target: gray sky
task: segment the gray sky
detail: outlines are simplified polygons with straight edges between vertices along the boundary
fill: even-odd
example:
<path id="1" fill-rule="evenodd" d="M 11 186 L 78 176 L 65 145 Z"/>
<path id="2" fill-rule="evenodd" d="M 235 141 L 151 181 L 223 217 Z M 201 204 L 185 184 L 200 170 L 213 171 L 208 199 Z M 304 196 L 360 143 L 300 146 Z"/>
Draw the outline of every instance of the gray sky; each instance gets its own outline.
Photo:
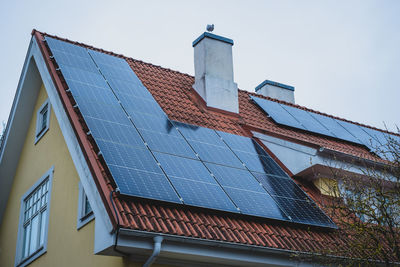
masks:
<path id="1" fill-rule="evenodd" d="M 267 79 L 295 86 L 296 103 L 323 112 L 381 128 L 384 121 L 389 129 L 394 130 L 396 125 L 400 126 L 400 1 L 246 1 L 72 1 L 4 1 L 0 2 L 0 121 L 7 121 L 33 28 L 73 40 L 78 41 L 158 65 L 190 74 L 194 74 L 192 41 L 204 31 L 206 24 L 215 23 L 214 33 L 233 39 L 235 43 L 233 48 L 235 81 L 241 89 L 253 91 L 258 84 Z"/>

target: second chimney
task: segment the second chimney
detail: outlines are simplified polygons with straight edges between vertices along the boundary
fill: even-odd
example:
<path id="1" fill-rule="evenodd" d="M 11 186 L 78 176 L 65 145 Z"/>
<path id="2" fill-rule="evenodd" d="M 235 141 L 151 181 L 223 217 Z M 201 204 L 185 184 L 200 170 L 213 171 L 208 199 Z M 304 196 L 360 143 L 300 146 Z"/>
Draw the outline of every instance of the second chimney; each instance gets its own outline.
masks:
<path id="1" fill-rule="evenodd" d="M 256 93 L 269 97 L 295 104 L 294 93 L 294 87 L 276 82 L 268 80 L 266 80 L 263 82 L 255 88 Z"/>
<path id="2" fill-rule="evenodd" d="M 235 113 L 239 113 L 238 96 L 238 88 L 233 79 L 233 65 L 232 52 L 233 40 L 207 32 L 206 31 L 193 42 L 194 52 L 195 80 L 193 87 L 196 91 L 203 99 L 208 107 L 215 108 Z"/>

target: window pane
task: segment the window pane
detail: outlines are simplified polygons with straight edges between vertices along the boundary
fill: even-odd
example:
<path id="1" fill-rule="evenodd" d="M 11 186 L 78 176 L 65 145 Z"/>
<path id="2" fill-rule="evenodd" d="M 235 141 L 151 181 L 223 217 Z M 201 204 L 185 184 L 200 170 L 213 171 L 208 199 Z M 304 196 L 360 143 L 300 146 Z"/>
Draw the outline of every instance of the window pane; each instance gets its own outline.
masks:
<path id="1" fill-rule="evenodd" d="M 85 194 L 85 203 L 84 216 L 86 216 L 88 214 L 92 211 L 92 209 L 88 200 L 87 196 Z"/>
<path id="2" fill-rule="evenodd" d="M 36 251 L 38 242 L 39 230 L 39 221 L 40 217 L 41 216 L 37 215 L 32 219 L 31 224 L 31 231 L 29 255 Z"/>
<path id="3" fill-rule="evenodd" d="M 44 243 L 45 230 L 46 224 L 47 209 L 45 210 L 41 213 L 41 224 L 40 241 L 40 245 L 41 247 Z"/>
<path id="4" fill-rule="evenodd" d="M 32 225 L 28 224 L 24 229 L 24 237 L 23 254 L 23 258 L 27 257 L 29 254 L 29 248 L 30 232 L 30 226 Z"/>
<path id="5" fill-rule="evenodd" d="M 47 124 L 47 116 L 48 110 L 47 112 L 47 107 L 46 105 L 44 112 L 42 114 L 42 121 L 41 130 L 45 129 Z"/>

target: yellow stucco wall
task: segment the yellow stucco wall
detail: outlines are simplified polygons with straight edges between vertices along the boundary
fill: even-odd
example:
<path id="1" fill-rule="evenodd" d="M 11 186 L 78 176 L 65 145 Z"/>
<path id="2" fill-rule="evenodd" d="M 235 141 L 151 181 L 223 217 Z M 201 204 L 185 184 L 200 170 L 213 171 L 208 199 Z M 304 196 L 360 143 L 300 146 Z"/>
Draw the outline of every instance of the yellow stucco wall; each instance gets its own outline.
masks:
<path id="1" fill-rule="evenodd" d="M 315 180 L 314 181 L 315 186 L 318 188 L 323 195 L 331 196 L 335 197 L 339 196 L 338 192 L 338 185 L 336 180 L 322 177 Z"/>
<path id="2" fill-rule="evenodd" d="M 54 169 L 49 218 L 48 241 L 48 251 L 27 266 L 118 266 L 140 266 L 117 257 L 93 255 L 94 239 L 94 220 L 78 231 L 76 227 L 77 220 L 78 198 L 79 190 L 78 185 L 79 179 L 66 145 L 53 110 L 51 110 L 49 130 L 36 145 L 34 144 L 36 123 L 36 112 L 48 97 L 43 85 L 39 93 L 23 149 L 20 158 L 0 230 L 0 267 L 14 266 L 20 207 L 20 199 L 25 192 L 54 165 Z"/>

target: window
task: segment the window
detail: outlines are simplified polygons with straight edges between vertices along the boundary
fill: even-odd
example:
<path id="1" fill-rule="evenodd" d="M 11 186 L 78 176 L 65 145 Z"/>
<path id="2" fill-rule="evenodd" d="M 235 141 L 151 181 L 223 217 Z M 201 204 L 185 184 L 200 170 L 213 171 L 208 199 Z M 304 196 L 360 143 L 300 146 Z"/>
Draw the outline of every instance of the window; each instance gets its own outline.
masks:
<path id="1" fill-rule="evenodd" d="M 89 222 L 94 219 L 94 214 L 89 202 L 86 194 L 81 183 L 79 183 L 79 190 L 78 209 L 78 213 L 77 228 L 78 230 Z"/>
<path id="2" fill-rule="evenodd" d="M 15 264 L 17 266 L 25 266 L 47 251 L 47 235 L 49 211 L 50 195 L 53 170 L 53 166 L 45 175 L 41 177 L 37 183 L 29 189 L 21 199 L 21 203 L 19 224 L 17 246 Z"/>
<path id="3" fill-rule="evenodd" d="M 35 145 L 47 131 L 49 128 L 50 107 L 50 103 L 48 99 L 47 99 L 39 109 L 37 112 L 36 132 L 35 139 Z"/>

